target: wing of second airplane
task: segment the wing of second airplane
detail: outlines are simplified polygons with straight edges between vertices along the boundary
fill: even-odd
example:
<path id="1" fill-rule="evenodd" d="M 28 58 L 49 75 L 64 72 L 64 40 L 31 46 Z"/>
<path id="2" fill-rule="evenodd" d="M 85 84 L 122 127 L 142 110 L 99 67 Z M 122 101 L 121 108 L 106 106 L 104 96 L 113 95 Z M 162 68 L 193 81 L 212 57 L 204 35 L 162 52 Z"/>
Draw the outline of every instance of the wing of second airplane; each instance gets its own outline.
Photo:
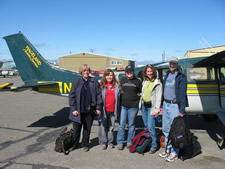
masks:
<path id="1" fill-rule="evenodd" d="M 198 67 L 213 66 L 225 66 L 225 51 L 220 51 L 222 52 L 217 53 L 206 58 L 194 64 L 194 67 Z"/>

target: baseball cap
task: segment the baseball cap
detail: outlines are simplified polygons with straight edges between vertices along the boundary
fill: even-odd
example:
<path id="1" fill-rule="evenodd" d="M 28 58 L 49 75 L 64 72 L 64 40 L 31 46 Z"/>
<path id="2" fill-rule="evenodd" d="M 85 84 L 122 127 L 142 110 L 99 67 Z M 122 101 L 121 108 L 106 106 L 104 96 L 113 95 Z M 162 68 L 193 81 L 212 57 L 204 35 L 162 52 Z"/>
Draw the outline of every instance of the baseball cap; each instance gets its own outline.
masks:
<path id="1" fill-rule="evenodd" d="M 127 72 L 129 70 L 134 71 L 134 68 L 132 66 L 128 65 L 127 67 L 126 65 L 125 72 Z"/>
<path id="2" fill-rule="evenodd" d="M 178 62 L 179 59 L 177 57 L 173 56 L 169 59 L 169 62 L 179 63 Z"/>

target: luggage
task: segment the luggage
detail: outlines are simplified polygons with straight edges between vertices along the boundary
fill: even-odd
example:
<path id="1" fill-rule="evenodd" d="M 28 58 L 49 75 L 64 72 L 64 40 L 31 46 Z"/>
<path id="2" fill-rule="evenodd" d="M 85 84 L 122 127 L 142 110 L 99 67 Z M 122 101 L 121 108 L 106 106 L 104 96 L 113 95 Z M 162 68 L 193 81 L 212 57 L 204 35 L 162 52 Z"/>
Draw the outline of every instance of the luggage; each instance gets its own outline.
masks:
<path id="1" fill-rule="evenodd" d="M 198 142 L 196 137 L 192 136 L 192 141 L 190 145 L 181 150 L 179 155 L 181 160 L 183 161 L 188 159 L 192 158 L 201 153 L 201 146 L 199 142 Z"/>
<path id="2" fill-rule="evenodd" d="M 165 136 L 162 134 L 159 141 L 160 141 L 160 146 L 161 148 L 165 148 Z"/>
<path id="3" fill-rule="evenodd" d="M 190 131 L 186 126 L 185 122 L 183 118 L 179 116 L 178 116 L 176 117 L 175 117 L 172 123 L 168 137 L 168 140 L 167 145 L 172 144 L 172 147 L 181 149 L 186 147 L 190 145 L 191 144 L 192 136 L 191 132 Z"/>
<path id="4" fill-rule="evenodd" d="M 55 151 L 58 152 L 62 152 L 66 155 L 67 155 L 71 152 L 70 151 L 69 149 L 73 146 L 73 132 L 72 128 L 70 131 L 67 131 L 67 127 L 65 128 L 64 129 L 56 139 L 55 144 Z"/>
<path id="5" fill-rule="evenodd" d="M 151 142 L 152 142 L 152 139 L 150 138 L 146 138 L 142 144 L 137 146 L 136 148 L 136 152 L 140 153 L 138 154 L 143 154 L 148 151 L 149 151 Z"/>
<path id="6" fill-rule="evenodd" d="M 152 140 L 150 134 L 150 132 L 146 129 L 144 130 L 139 133 L 134 137 L 131 139 L 132 143 L 132 144 L 129 149 L 130 152 L 132 153 L 137 152 L 141 154 L 142 154 L 147 151 L 149 150 L 150 144 Z"/>

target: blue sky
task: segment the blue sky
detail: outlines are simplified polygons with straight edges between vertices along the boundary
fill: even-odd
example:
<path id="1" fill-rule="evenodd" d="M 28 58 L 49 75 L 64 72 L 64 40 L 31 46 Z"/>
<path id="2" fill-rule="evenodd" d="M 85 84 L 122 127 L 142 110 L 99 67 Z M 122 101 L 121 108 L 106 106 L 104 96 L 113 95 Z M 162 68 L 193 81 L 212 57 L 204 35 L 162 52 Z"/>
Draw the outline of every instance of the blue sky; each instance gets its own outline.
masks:
<path id="1" fill-rule="evenodd" d="M 199 49 L 203 47 L 199 41 L 203 42 L 207 46 L 202 38 L 205 38 L 211 46 L 220 46 L 225 45 L 225 0 L 18 0 L 0 0 L 0 19 L 1 23 L 0 30 L 0 60 L 5 59 L 12 59 L 11 55 L 5 42 L 2 37 L 22 31 L 22 32 L 45 58 L 51 60 L 57 60 L 59 56 L 67 55 L 71 53 L 88 52 L 92 51 L 97 54 L 127 59 L 134 60 L 139 63 L 148 63 L 161 62 L 163 51 L 165 51 L 166 59 L 172 56 L 177 56 L 183 58 L 187 50 Z"/>

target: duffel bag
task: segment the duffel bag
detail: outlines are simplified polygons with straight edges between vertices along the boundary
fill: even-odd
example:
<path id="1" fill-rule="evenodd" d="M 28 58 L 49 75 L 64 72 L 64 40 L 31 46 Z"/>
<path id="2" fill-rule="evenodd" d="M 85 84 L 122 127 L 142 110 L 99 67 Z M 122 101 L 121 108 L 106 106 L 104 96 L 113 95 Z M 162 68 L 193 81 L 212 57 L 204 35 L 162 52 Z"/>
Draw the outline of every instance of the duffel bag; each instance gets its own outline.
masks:
<path id="1" fill-rule="evenodd" d="M 64 129 L 56 139 L 55 144 L 55 151 L 57 152 L 61 152 L 59 153 L 63 152 L 66 155 L 68 155 L 70 151 L 69 149 L 73 146 L 73 129 L 72 129 L 69 131 L 67 131 L 67 127 L 65 128 Z"/>

